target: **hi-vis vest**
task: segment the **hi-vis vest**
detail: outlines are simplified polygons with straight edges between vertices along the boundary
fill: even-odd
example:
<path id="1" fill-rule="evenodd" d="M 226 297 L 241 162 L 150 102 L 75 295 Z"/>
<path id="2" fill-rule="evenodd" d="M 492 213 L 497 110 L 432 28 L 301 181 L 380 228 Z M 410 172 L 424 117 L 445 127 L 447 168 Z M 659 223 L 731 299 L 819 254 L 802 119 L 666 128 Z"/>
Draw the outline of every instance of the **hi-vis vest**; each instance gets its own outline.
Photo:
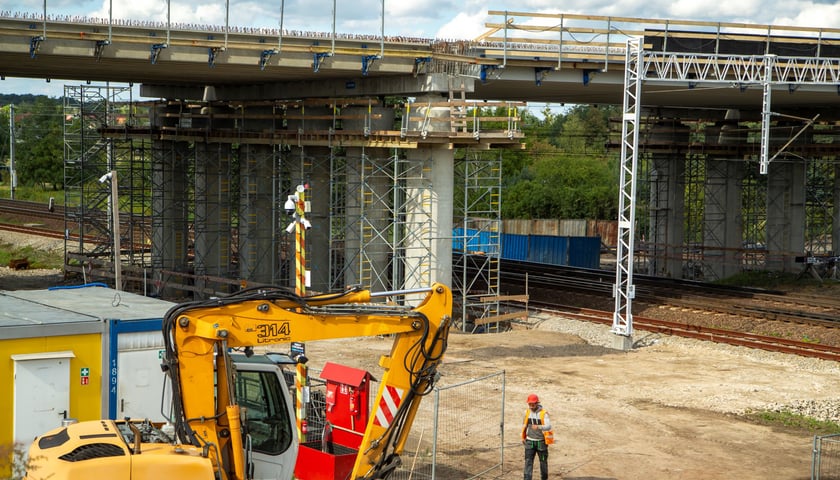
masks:
<path id="1" fill-rule="evenodd" d="M 554 443 L 554 439 L 553 428 L 546 431 L 542 431 L 546 444 L 550 445 Z M 528 424 L 530 416 L 530 411 L 526 413 L 524 420 L 524 424 L 521 436 L 524 441 L 527 437 L 527 432 Z M 546 413 L 545 409 L 541 409 L 539 413 L 539 417 L 540 425 L 544 425 L 544 418 Z"/>

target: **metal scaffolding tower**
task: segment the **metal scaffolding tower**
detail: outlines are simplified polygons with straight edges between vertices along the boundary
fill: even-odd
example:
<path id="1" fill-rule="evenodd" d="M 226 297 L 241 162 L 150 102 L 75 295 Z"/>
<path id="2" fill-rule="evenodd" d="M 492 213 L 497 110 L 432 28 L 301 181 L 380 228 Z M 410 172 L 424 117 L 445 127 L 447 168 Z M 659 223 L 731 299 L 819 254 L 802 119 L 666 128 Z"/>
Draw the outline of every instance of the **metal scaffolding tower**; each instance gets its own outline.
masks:
<path id="1" fill-rule="evenodd" d="M 455 161 L 455 184 L 462 189 L 460 201 L 455 202 L 454 223 L 456 227 L 453 241 L 456 252 L 453 259 L 453 290 L 460 293 L 462 328 L 466 330 L 467 319 L 487 319 L 500 315 L 498 297 L 500 293 L 501 220 L 502 152 L 483 152 L 467 149 L 462 159 Z"/>
<path id="2" fill-rule="evenodd" d="M 64 127 L 65 231 L 66 271 L 84 274 L 92 266 L 80 264 L 95 258 L 97 262 L 108 262 L 116 269 L 117 262 L 125 262 L 143 268 L 149 264 L 148 248 L 151 242 L 150 217 L 151 168 L 149 142 L 143 139 L 102 137 L 98 131 L 103 128 L 142 128 L 144 122 L 137 115 L 137 107 L 132 101 L 130 88 L 86 85 L 76 86 L 66 85 L 64 97 Z M 115 171 L 119 182 L 117 191 L 112 191 L 111 183 L 104 180 L 106 174 Z M 113 219 L 113 199 L 118 199 L 117 209 L 119 224 L 115 229 Z"/>
<path id="3" fill-rule="evenodd" d="M 613 332 L 628 337 L 632 334 L 632 301 L 635 290 L 632 279 L 635 235 L 636 184 L 639 162 L 639 138 L 642 85 L 648 82 L 658 84 L 681 83 L 693 89 L 699 86 L 735 85 L 741 88 L 762 88 L 759 164 L 759 173 L 766 174 L 770 164 L 799 134 L 795 135 L 774 156 L 769 152 L 771 120 L 776 114 L 772 112 L 771 93 L 773 86 L 782 86 L 791 92 L 803 85 L 811 85 L 835 87 L 840 81 L 840 63 L 835 59 L 819 57 L 819 50 L 815 56 L 793 56 L 730 54 L 718 53 L 708 54 L 664 51 L 644 51 L 643 38 L 631 38 L 626 42 L 624 94 L 622 121 L 618 241 Z M 719 231 L 710 231 L 709 226 L 715 223 L 714 212 L 705 212 L 709 221 L 704 233 L 704 242 L 715 238 Z M 705 201 L 722 201 L 723 197 L 710 192 Z M 732 173 L 720 171 L 715 176 L 719 179 L 728 179 Z M 708 187 L 710 174 L 707 163 L 706 178 Z M 722 205 L 718 208 L 721 212 L 729 206 Z M 726 162 L 718 162 L 718 167 Z"/>
<path id="4" fill-rule="evenodd" d="M 453 148 L 465 143 L 491 149 L 495 146 L 518 145 L 522 135 L 510 121 L 504 129 L 479 130 L 480 115 L 468 119 L 472 130 L 393 129 L 393 108 L 381 104 L 372 109 L 375 100 L 332 100 L 312 100 L 268 102 L 158 101 L 151 104 L 149 124 L 131 130 L 103 123 L 92 137 L 103 142 L 98 150 L 116 152 L 106 145 L 133 138 L 133 147 L 119 151 L 133 152 L 135 159 L 118 162 L 127 191 L 126 201 L 141 202 L 152 213 L 144 213 L 144 258 L 134 258 L 125 250 L 122 257 L 132 266 L 150 264 L 149 281 L 155 293 L 169 297 L 204 297 L 256 284 L 292 285 L 296 243 L 287 230 L 290 218 L 283 202 L 298 184 L 318 189 L 305 197 L 313 210 L 306 213 L 314 228 L 306 235 L 307 262 L 314 258 L 313 281 L 320 274 L 317 290 L 336 290 L 360 282 L 379 290 L 394 290 L 432 283 L 435 273 L 448 275 L 450 258 L 441 272 L 436 272 L 435 248 L 447 253 L 447 242 L 452 242 L 449 217 L 441 218 L 447 229 L 434 224 L 441 201 L 435 181 L 451 196 L 445 166 Z M 101 154 L 92 180 L 110 169 L 106 154 Z M 82 134 L 68 130 L 67 143 L 79 152 Z M 101 232 L 108 233 L 107 216 L 84 217 L 86 222 L 98 220 Z M 499 171 L 494 172 L 494 206 L 498 209 Z M 104 233 L 98 247 L 107 253 L 109 237 Z M 97 190 L 99 203 L 104 206 L 109 195 Z M 459 110 L 466 108 L 464 100 L 457 100 Z M 489 219 L 498 223 L 498 210 Z"/>

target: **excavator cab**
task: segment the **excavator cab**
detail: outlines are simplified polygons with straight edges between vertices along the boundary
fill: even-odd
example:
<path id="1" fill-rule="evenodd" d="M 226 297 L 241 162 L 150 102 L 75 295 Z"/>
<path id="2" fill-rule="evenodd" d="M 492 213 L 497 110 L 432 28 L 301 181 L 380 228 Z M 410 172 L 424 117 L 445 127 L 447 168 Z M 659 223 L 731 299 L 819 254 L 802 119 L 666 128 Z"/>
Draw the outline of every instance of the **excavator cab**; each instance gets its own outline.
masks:
<path id="1" fill-rule="evenodd" d="M 453 301 L 450 290 L 440 283 L 427 288 L 375 293 L 355 287 L 343 292 L 301 297 L 285 289 L 273 287 L 248 288 L 230 296 L 180 304 L 169 310 L 163 321 L 165 351 L 162 366 L 172 388 L 172 412 L 169 424 L 159 425 L 137 420 L 97 420 L 68 425 L 37 437 L 31 448 L 26 479 L 67 480 L 85 478 L 130 478 L 138 480 L 158 480 L 162 478 L 187 478 L 197 480 L 239 480 L 264 479 L 287 480 L 293 478 L 300 447 L 294 405 L 290 396 L 288 358 L 268 355 L 250 357 L 231 352 L 294 342 L 386 335 L 394 337 L 390 354 L 380 356 L 379 365 L 383 369 L 374 409 L 364 428 L 348 479 L 387 479 L 395 469 L 422 397 L 431 392 L 438 378 L 437 367 L 445 354 Z M 426 296 L 414 307 L 373 299 L 422 294 Z"/>
<path id="2" fill-rule="evenodd" d="M 246 457 L 246 465 L 250 465 L 251 478 L 270 478 L 285 479 L 292 478 L 298 451 L 298 441 L 293 420 L 295 418 L 294 407 L 284 373 L 282 358 L 278 363 L 273 356 L 255 355 L 250 357 L 240 354 L 232 354 L 231 358 L 235 366 L 235 377 L 234 382 L 235 396 L 242 410 L 243 436 L 243 445 Z"/>

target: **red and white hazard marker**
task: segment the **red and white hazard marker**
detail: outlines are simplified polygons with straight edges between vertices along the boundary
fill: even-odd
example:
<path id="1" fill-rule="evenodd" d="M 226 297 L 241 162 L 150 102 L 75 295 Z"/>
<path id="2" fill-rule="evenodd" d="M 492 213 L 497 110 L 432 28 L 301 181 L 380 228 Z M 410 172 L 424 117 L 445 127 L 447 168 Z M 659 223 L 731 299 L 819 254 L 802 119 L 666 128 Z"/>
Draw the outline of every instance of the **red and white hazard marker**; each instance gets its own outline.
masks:
<path id="1" fill-rule="evenodd" d="M 387 384 L 383 390 L 382 396 L 375 414 L 374 424 L 382 427 L 387 428 L 393 420 L 399 408 L 401 400 L 404 390 L 388 385 Z"/>

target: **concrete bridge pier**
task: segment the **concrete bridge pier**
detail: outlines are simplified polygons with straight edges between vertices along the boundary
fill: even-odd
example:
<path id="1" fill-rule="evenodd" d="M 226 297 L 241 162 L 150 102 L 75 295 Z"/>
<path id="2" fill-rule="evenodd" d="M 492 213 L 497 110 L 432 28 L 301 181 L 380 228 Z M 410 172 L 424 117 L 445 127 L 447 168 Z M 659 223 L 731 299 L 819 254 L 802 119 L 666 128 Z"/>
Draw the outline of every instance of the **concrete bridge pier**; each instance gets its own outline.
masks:
<path id="1" fill-rule="evenodd" d="M 329 226 L 331 188 L 330 167 L 333 151 L 330 147 L 294 144 L 282 156 L 282 172 L 280 199 L 284 204 L 288 195 L 294 194 L 297 186 L 302 185 L 307 187 L 304 194 L 308 209 L 304 214 L 312 227 L 304 232 L 305 266 L 309 273 L 309 285 L 305 290 L 313 292 L 325 292 L 330 290 L 330 224 Z M 334 129 L 333 112 L 331 108 L 302 106 L 299 110 L 288 112 L 288 129 L 306 135 L 323 134 Z M 283 231 L 286 241 L 285 250 L 288 256 L 289 286 L 296 286 L 296 274 L 295 269 L 297 249 L 295 234 Z M 285 229 L 294 218 L 287 214 L 281 227 Z"/>
<path id="2" fill-rule="evenodd" d="M 156 274 L 152 280 L 155 293 L 160 296 L 175 298 L 183 296 L 184 292 L 176 292 L 166 286 L 171 282 L 181 283 L 183 278 L 173 278 L 171 274 L 163 272 L 179 272 L 188 273 L 191 238 L 189 228 L 189 186 L 188 165 L 193 161 L 194 153 L 188 142 L 179 142 L 154 140 L 152 145 L 152 184 L 156 187 L 151 190 L 152 200 L 152 266 Z M 178 106 L 158 104 L 150 113 L 152 126 L 177 126 Z"/>
<path id="3" fill-rule="evenodd" d="M 650 236 L 648 243 L 648 274 L 673 278 L 682 278 L 684 231 L 684 219 L 685 153 L 684 146 L 688 145 L 690 129 L 676 120 L 658 122 L 647 141 L 657 147 L 657 152 L 652 154 L 652 169 L 650 183 Z"/>
<path id="4" fill-rule="evenodd" d="M 211 143 L 196 142 L 195 147 L 197 160 L 195 167 L 195 198 L 194 249 L 195 255 L 194 268 L 197 298 L 203 298 L 205 286 L 210 281 L 209 277 L 217 277 L 230 278 L 232 273 L 231 244 L 231 170 L 231 145 L 226 143 Z"/>
<path id="5" fill-rule="evenodd" d="M 834 167 L 833 200 L 832 220 L 831 241 L 831 251 L 833 255 L 840 255 L 840 165 Z"/>
<path id="6" fill-rule="evenodd" d="M 306 147 L 303 184 L 308 185 L 306 197 L 310 210 L 305 214 L 312 227 L 305 232 L 307 269 L 309 270 L 310 280 L 309 290 L 313 292 L 326 292 L 330 290 L 331 281 L 330 268 L 330 227 L 331 189 L 331 172 L 330 168 L 333 150 L 327 147 Z"/>
<path id="7" fill-rule="evenodd" d="M 406 176 L 405 229 L 405 263 L 404 288 L 428 287 L 432 282 L 451 284 L 452 270 L 452 245 L 454 178 L 454 150 L 443 147 L 425 147 L 407 151 L 407 159 L 414 174 Z"/>
<path id="8" fill-rule="evenodd" d="M 766 269 L 771 271 L 790 272 L 801 269 L 801 265 L 797 266 L 795 262 L 795 256 L 805 254 L 805 161 L 795 159 L 790 161 L 775 161 L 770 163 L 767 175 L 767 201 L 766 208 L 767 214 L 766 231 L 767 247 Z"/>
<path id="9" fill-rule="evenodd" d="M 743 228 L 741 211 L 742 199 L 742 187 L 744 175 L 744 162 L 735 155 L 720 154 L 706 160 L 705 177 L 705 205 L 703 225 L 703 276 L 705 280 L 710 281 L 726 278 L 741 271 L 739 251 L 742 247 Z M 736 147 L 746 142 L 746 130 L 739 129 L 740 111 L 731 109 L 727 112 L 717 138 L 707 136 L 707 143 Z"/>
<path id="10" fill-rule="evenodd" d="M 348 284 L 358 283 L 375 291 L 393 290 L 390 258 L 393 252 L 394 239 L 392 226 L 396 220 L 392 214 L 394 210 L 394 162 L 387 149 L 354 147 L 348 148 L 345 167 L 346 216 L 345 222 L 343 258 L 346 263 L 344 280 Z"/>
<path id="11" fill-rule="evenodd" d="M 345 285 L 359 283 L 374 291 L 395 290 L 394 267 L 391 261 L 395 248 L 395 238 L 392 226 L 396 225 L 394 193 L 398 187 L 395 176 L 396 152 L 385 148 L 352 147 L 346 149 L 346 160 L 344 166 L 346 215 L 343 222 L 347 229 L 340 234 L 346 239 L 343 251 Z M 393 130 L 395 118 L 393 107 L 374 107 L 369 111 L 367 107 L 351 107 L 344 110 L 346 118 L 343 122 L 343 130 L 360 133 Z"/>
<path id="12" fill-rule="evenodd" d="M 242 144 L 240 148 L 240 184 L 238 256 L 239 268 L 239 278 L 249 282 L 272 284 L 276 281 L 279 264 L 277 243 L 275 239 L 279 237 L 279 229 L 284 228 L 279 223 L 278 208 L 282 209 L 283 205 L 278 206 L 279 200 L 275 190 L 276 180 L 276 170 L 274 158 L 274 147 L 270 145 L 260 145 Z"/>

